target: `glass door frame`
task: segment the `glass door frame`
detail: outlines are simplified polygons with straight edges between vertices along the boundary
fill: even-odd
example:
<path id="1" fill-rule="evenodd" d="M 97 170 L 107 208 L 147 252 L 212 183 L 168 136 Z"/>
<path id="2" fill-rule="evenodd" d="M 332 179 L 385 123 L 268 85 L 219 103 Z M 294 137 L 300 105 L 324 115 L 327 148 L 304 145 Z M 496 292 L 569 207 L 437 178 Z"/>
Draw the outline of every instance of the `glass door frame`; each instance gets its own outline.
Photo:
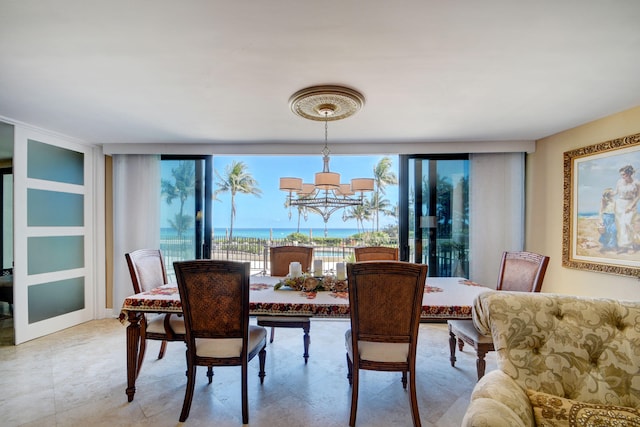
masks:
<path id="1" fill-rule="evenodd" d="M 423 257 L 423 241 L 424 233 L 420 223 L 423 203 L 422 176 L 422 162 L 415 162 L 413 172 L 410 166 L 410 160 L 427 160 L 431 161 L 452 160 L 469 160 L 469 156 L 466 152 L 457 154 L 404 154 L 399 156 L 399 260 L 417 263 L 422 263 Z M 434 228 L 427 230 L 429 242 L 428 264 L 430 265 L 429 276 L 433 277 L 439 275 L 437 259 L 437 234 Z M 429 210 L 428 217 L 435 217 L 436 215 L 438 177 L 436 168 L 430 167 L 428 180 L 429 186 Z M 409 197 L 410 181 L 411 179 L 415 192 L 413 200 Z M 410 230 L 414 230 L 413 242 L 410 241 Z M 411 260 L 411 246 L 411 242 L 415 250 Z M 410 215 L 412 207 L 414 215 Z"/>
<path id="2" fill-rule="evenodd" d="M 195 205 L 193 214 L 195 222 L 195 255 L 196 259 L 211 259 L 211 239 L 213 219 L 213 212 L 212 208 L 213 196 L 213 157 L 209 155 L 161 155 L 161 161 L 182 160 L 203 160 L 203 162 L 195 162 Z"/>

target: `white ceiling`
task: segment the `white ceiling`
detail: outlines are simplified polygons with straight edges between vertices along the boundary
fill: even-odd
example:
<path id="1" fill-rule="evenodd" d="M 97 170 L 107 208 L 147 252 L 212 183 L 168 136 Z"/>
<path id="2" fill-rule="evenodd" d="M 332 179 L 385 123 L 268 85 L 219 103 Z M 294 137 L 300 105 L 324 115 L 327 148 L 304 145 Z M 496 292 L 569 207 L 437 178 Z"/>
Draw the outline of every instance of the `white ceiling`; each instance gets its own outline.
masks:
<path id="1" fill-rule="evenodd" d="M 288 98 L 307 85 L 342 84 L 360 91 L 367 100 L 358 115 L 329 125 L 329 139 L 334 143 L 361 142 L 532 141 L 640 104 L 640 0 L 448 0 L 329 0 L 314 2 L 302 0 L 235 1 L 115 0 L 0 0 L 0 116 L 10 121 L 21 122 L 95 143 L 316 143 L 324 137 L 323 124 L 302 119 L 289 111 Z"/>

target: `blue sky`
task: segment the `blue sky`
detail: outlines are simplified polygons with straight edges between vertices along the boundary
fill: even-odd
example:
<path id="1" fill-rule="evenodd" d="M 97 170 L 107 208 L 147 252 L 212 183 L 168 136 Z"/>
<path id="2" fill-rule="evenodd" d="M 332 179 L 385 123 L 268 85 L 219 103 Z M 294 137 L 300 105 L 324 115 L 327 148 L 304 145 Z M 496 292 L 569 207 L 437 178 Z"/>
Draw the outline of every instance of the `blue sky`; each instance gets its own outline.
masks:
<path id="1" fill-rule="evenodd" d="M 262 190 L 261 197 L 242 194 L 236 195 L 236 206 L 237 212 L 234 228 L 297 228 L 297 217 L 296 210 L 292 210 L 292 218 L 288 219 L 288 209 L 284 207 L 287 193 L 279 189 L 279 178 L 285 176 L 299 177 L 306 183 L 312 183 L 316 172 L 322 172 L 323 163 L 321 155 L 306 156 L 214 156 L 214 168 L 223 176 L 225 166 L 235 160 L 244 162 Z M 374 166 L 385 156 L 341 156 L 331 155 L 330 170 L 341 174 L 341 182 L 347 183 L 353 178 L 372 178 Z M 213 202 L 214 220 L 214 229 L 229 228 L 231 211 L 230 202 L 230 194 L 218 195 L 218 200 Z M 357 228 L 354 220 L 343 222 L 341 210 L 332 215 L 328 223 L 328 228 Z M 324 221 L 319 215 L 310 213 L 306 222 L 302 219 L 300 228 L 324 229 Z M 167 215 L 173 216 L 172 211 L 178 207 L 178 203 L 174 201 L 169 210 L 163 200 L 162 227 L 168 227 Z M 398 202 L 398 186 L 388 186 L 386 190 L 386 198 L 395 206 Z M 380 227 L 389 224 L 395 224 L 397 219 L 380 216 Z M 392 160 L 392 169 L 398 176 L 398 156 L 389 156 Z M 170 178 L 170 169 L 163 168 L 163 178 Z M 369 229 L 372 224 L 365 224 Z"/>
<path id="2" fill-rule="evenodd" d="M 576 164 L 578 172 L 577 212 L 580 214 L 595 213 L 597 214 L 600 208 L 603 191 L 607 188 L 611 188 L 615 189 L 617 181 L 620 179 L 619 169 L 626 165 L 632 165 L 636 171 L 634 175 L 634 179 L 640 179 L 640 153 L 635 146 L 630 148 L 605 152 L 598 155 L 577 159 Z"/>

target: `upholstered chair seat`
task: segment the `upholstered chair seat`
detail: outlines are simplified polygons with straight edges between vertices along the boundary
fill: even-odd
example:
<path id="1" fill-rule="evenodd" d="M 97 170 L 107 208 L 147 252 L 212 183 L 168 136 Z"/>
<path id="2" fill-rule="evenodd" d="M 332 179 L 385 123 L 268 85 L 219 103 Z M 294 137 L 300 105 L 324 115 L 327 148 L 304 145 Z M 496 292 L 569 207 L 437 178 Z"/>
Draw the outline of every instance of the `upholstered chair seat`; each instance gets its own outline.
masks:
<path id="1" fill-rule="evenodd" d="M 407 359 L 410 351 L 409 344 L 403 343 L 382 343 L 367 341 L 358 341 L 359 353 L 360 358 L 363 360 L 378 362 L 405 362 Z M 352 331 L 348 330 L 345 334 L 345 339 L 346 347 L 349 357 L 353 357 Z"/>
<path id="2" fill-rule="evenodd" d="M 241 355 L 243 340 L 239 338 L 223 338 L 219 339 L 199 338 L 195 338 L 196 350 L 196 355 L 200 357 L 224 358 L 237 357 Z M 253 325 L 249 325 L 248 333 L 249 331 L 248 348 L 256 348 L 261 341 L 266 340 L 266 332 L 265 328 Z"/>
<path id="3" fill-rule="evenodd" d="M 147 323 L 146 332 L 149 334 L 164 334 L 166 329 L 165 328 L 166 317 L 163 313 L 162 315 L 147 315 Z M 171 329 L 174 333 L 182 336 L 186 333 L 183 319 L 176 315 L 169 318 L 169 325 Z"/>

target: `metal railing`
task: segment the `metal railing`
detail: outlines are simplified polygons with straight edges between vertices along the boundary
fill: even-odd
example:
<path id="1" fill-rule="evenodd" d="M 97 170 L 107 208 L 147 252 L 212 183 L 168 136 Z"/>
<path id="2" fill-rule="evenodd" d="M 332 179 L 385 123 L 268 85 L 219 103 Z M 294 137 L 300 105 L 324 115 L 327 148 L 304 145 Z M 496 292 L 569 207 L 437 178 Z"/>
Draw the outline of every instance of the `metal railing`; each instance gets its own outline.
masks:
<path id="1" fill-rule="evenodd" d="M 245 237 L 236 237 L 230 242 L 223 236 L 213 238 L 211 249 L 211 259 L 232 260 L 246 262 L 250 262 L 252 274 L 269 274 L 269 246 L 297 244 L 287 239 L 268 239 Z M 355 262 L 354 248 L 364 243 L 347 239 L 331 239 L 331 245 L 313 242 L 309 243 L 301 243 L 301 245 L 312 245 L 314 249 L 314 259 L 319 259 L 323 261 L 323 270 L 328 271 L 335 270 L 335 263 L 340 262 Z M 161 249 L 165 258 L 165 262 L 170 280 L 174 278 L 173 267 L 173 261 L 189 259 L 194 259 L 194 237 L 174 238 L 163 238 L 161 242 Z M 468 271 L 468 261 L 458 261 L 458 252 L 450 250 L 439 250 L 437 254 L 438 275 L 444 277 L 455 276 L 461 271 Z M 387 246 L 397 247 L 397 242 L 387 244 Z"/>
<path id="2" fill-rule="evenodd" d="M 211 259 L 222 259 L 242 261 L 251 263 L 251 269 L 253 273 L 268 274 L 270 262 L 269 257 L 269 246 L 275 246 L 296 244 L 286 239 L 275 239 L 245 238 L 235 238 L 230 242 L 224 239 L 214 239 L 212 242 Z M 331 246 L 313 243 L 312 244 L 306 243 L 300 245 L 310 245 L 314 247 L 314 259 L 321 259 L 323 262 L 323 269 L 327 271 L 335 270 L 335 262 L 347 262 L 355 260 L 354 249 L 355 245 L 350 245 L 350 239 L 344 239 L 336 246 Z"/>

